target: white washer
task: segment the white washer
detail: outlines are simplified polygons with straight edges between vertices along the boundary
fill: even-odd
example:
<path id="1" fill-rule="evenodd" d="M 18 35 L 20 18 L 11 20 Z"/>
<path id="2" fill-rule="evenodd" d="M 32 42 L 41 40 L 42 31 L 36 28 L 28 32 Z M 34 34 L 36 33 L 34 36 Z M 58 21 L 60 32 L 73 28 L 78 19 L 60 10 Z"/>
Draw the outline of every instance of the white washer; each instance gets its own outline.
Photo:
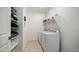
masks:
<path id="1" fill-rule="evenodd" d="M 40 31 L 40 34 L 39 41 L 44 51 L 49 52 L 58 52 L 59 50 L 59 31 L 53 32 L 44 31 Z"/>

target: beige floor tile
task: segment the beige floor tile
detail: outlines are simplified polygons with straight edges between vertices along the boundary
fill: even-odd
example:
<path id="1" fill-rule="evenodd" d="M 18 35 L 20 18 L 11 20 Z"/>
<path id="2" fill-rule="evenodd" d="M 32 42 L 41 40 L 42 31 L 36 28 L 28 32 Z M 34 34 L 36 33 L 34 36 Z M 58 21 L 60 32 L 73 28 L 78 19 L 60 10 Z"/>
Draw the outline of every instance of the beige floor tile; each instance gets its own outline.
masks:
<path id="1" fill-rule="evenodd" d="M 24 52 L 43 52 L 43 51 L 37 40 L 31 40 L 33 41 L 28 41 L 25 48 L 24 47 Z"/>

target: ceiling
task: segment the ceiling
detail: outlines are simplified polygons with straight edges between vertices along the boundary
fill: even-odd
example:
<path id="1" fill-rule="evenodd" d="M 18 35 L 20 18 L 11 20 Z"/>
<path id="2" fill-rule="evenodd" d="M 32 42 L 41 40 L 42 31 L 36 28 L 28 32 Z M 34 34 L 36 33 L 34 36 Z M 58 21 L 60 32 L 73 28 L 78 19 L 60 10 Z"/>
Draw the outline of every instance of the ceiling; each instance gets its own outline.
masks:
<path id="1" fill-rule="evenodd" d="M 36 12 L 46 13 L 53 7 L 27 7 L 28 12 L 29 11 Z"/>

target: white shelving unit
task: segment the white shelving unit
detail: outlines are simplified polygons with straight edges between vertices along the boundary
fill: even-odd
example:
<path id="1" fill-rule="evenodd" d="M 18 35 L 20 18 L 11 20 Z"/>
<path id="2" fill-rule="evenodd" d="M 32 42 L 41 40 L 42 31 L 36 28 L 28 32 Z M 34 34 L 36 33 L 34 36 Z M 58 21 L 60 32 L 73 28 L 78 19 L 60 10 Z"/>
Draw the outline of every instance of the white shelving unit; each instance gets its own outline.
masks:
<path id="1" fill-rule="evenodd" d="M 14 41 L 15 42 L 8 41 L 0 50 L 0 52 L 11 52 L 15 49 L 13 48 L 17 48 L 15 47 L 19 44 L 18 43 Z"/>
<path id="2" fill-rule="evenodd" d="M 10 39 L 9 40 L 9 36 L 11 36 L 11 8 L 9 7 L 0 7 L 0 52 L 11 52 L 15 50 L 20 51 L 21 51 L 23 50 L 19 47 L 21 46 L 22 48 L 22 29 L 23 25 L 22 27 L 23 21 L 23 14 L 22 16 L 23 12 L 22 8 L 18 7 L 15 7 L 16 11 L 17 9 L 17 14 L 16 14 L 18 18 L 18 22 L 19 28 L 18 33 L 19 31 L 20 35 L 16 35 L 20 38 L 14 37 Z M 18 48 L 16 47 L 19 46 Z M 15 17 L 16 17 L 16 16 L 15 15 Z M 18 49 L 15 49 L 16 48 Z"/>
<path id="3" fill-rule="evenodd" d="M 18 21 L 17 12 L 15 8 L 13 7 L 11 7 L 11 33 L 10 44 L 11 46 L 9 51 L 11 52 L 16 48 L 18 44 L 17 39 L 18 41 L 17 35 L 18 37 L 18 27 L 19 29 L 18 25 Z M 14 29 L 13 30 L 13 28 L 14 28 Z M 15 35 L 15 36 L 14 37 L 14 35 Z"/>
<path id="4" fill-rule="evenodd" d="M 16 48 L 18 44 L 17 42 L 12 42 L 12 45 L 10 49 L 10 52 L 14 51 L 15 47 Z"/>

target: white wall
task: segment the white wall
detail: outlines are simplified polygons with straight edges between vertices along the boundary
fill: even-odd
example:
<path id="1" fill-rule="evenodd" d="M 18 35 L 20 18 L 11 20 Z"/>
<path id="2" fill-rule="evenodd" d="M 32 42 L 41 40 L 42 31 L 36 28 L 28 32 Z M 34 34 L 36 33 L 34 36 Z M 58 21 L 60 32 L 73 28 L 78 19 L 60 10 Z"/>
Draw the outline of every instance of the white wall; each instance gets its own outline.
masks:
<path id="1" fill-rule="evenodd" d="M 24 44 L 22 45 L 25 45 L 27 41 L 32 40 L 37 40 L 38 38 L 39 33 L 38 32 L 42 30 L 43 30 L 43 23 L 42 22 L 45 17 L 45 14 L 37 12 L 33 12 L 29 11 L 23 13 L 28 13 L 23 15 L 27 16 L 26 19 L 27 17 L 26 22 L 24 28 L 24 40 L 23 38 Z"/>
<path id="2" fill-rule="evenodd" d="M 8 40 L 9 35 L 10 37 L 11 28 L 10 24 L 11 26 L 10 22 L 11 24 L 11 11 L 10 13 L 11 9 L 8 7 L 0 7 L 0 51 L 5 51 L 3 50 L 5 49 L 1 50 L 6 44 L 7 46 Z M 7 51 L 7 48 L 6 49 Z"/>
<path id="3" fill-rule="evenodd" d="M 47 17 L 51 17 L 55 15 L 56 14 L 58 14 L 58 16 L 55 16 L 55 18 L 60 28 L 60 32 L 61 36 L 60 34 L 61 38 L 61 50 L 64 51 L 79 51 L 79 8 L 65 8 L 61 7 L 63 8 L 53 8 L 48 12 Z"/>
<path id="4" fill-rule="evenodd" d="M 23 51 L 25 46 L 26 46 L 26 41 L 27 41 L 26 37 L 27 33 L 26 31 L 27 29 L 26 24 L 27 26 L 27 8 L 25 7 L 23 7 Z M 26 21 L 24 21 L 24 15 L 26 17 Z"/>
<path id="5" fill-rule="evenodd" d="M 3 34 L 8 34 L 9 37 L 10 35 L 10 30 L 11 32 L 10 28 L 10 24 L 11 20 L 10 16 L 11 16 L 10 8 L 8 7 L 0 7 L 0 25 L 1 23 L 0 28 L 0 32 L 1 36 Z M 7 27 L 8 27 L 8 28 L 7 29 Z"/>

